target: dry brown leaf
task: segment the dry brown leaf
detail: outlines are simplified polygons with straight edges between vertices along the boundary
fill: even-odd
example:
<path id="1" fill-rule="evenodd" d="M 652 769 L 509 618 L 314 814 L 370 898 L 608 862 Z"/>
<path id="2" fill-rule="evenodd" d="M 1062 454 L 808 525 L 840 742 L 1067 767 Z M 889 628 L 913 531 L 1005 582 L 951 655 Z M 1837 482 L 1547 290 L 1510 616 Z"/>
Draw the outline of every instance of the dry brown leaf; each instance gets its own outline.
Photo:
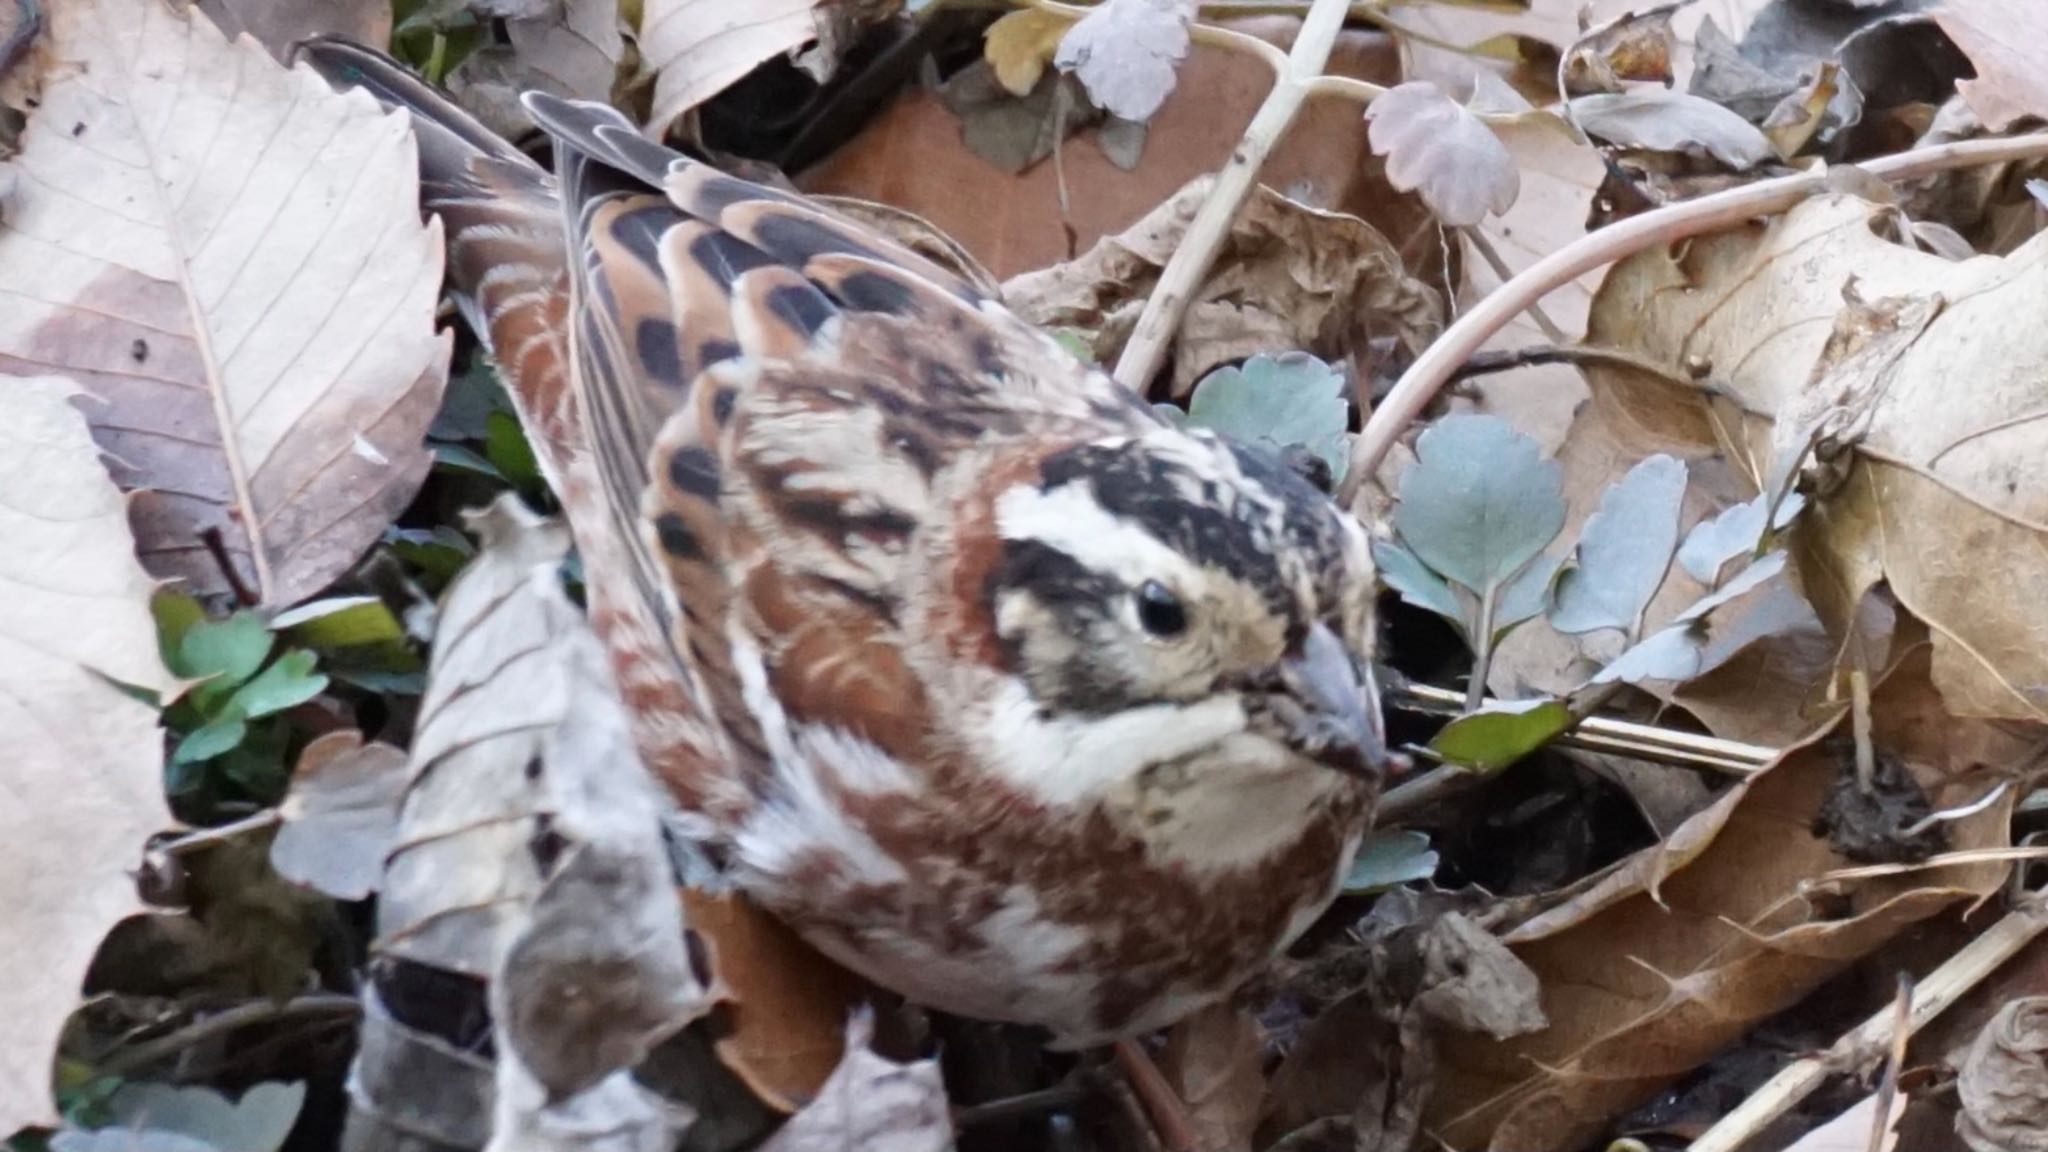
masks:
<path id="1" fill-rule="evenodd" d="M 1180 395 L 1214 367 L 1260 352 L 1306 350 L 1333 361 L 1363 353 L 1367 338 L 1393 336 L 1413 351 L 1427 343 L 1441 323 L 1441 305 L 1434 293 L 1405 273 L 1398 251 L 1370 225 L 1354 217 L 1312 209 L 1261 186 L 1241 212 L 1207 280 L 1196 290 L 1174 344 L 1171 377 Z M 1004 300 L 1028 320 L 1048 328 L 1079 330 L 1097 360 L 1110 363 L 1131 331 L 1151 289 L 1207 193 L 1207 180 L 1194 182 L 1121 235 L 1105 239 L 1072 262 L 1012 278 L 1004 286 Z"/>
<path id="2" fill-rule="evenodd" d="M 1688 93 L 1657 88 L 1637 88 L 1626 92 L 1598 93 L 1573 99 L 1569 104 L 1573 119 L 1590 135 L 1624 147 L 1666 151 L 1703 151 L 1730 168 L 1744 171 L 1776 156 L 1770 142 L 1758 128 L 1722 106 Z"/>
<path id="3" fill-rule="evenodd" d="M 891 1152 L 948 1152 L 954 1145 L 948 1102 L 936 1059 L 900 1064 L 872 1052 L 873 1019 L 863 1011 L 847 1023 L 844 1043 L 845 1057 L 811 1102 L 761 1146 L 761 1152 L 843 1152 L 850 1149 L 887 1149 Z"/>
<path id="4" fill-rule="evenodd" d="M 407 780 L 405 751 L 381 742 L 365 743 L 359 731 L 343 730 L 322 735 L 306 746 L 294 768 L 289 791 L 279 810 L 284 824 L 270 843 L 270 861 L 280 876 L 344 900 L 361 900 L 375 890 L 381 877 L 386 855 L 396 835 L 399 806 Z"/>
<path id="5" fill-rule="evenodd" d="M 1226 1004 L 1210 1006 L 1176 1025 L 1169 1035 L 1158 1065 L 1186 1107 L 1198 1141 L 1197 1152 L 1249 1152 L 1265 1094 L 1264 1045 L 1259 1025 L 1245 1010 Z"/>
<path id="6" fill-rule="evenodd" d="M 1479 1042 L 1455 1033 L 1446 1037 L 1438 1090 L 1429 1110 L 1430 1129 L 1455 1147 L 1538 1152 L 1577 1147 L 1602 1127 L 1919 920 L 2000 887 L 2007 866 L 1983 863 L 1817 885 L 1823 875 L 1854 864 L 1812 831 L 1815 816 L 1849 763 L 1844 748 L 1816 742 L 1798 748 L 1685 823 L 1664 843 L 1631 858 L 1565 904 L 1525 921 L 1503 935 L 1507 944 L 1540 977 L 1549 1028 L 1524 1039 Z M 2011 763 L 2027 746 L 2023 736 L 1954 720 L 1928 685 L 1928 650 L 1922 645 L 1875 690 L 1872 709 L 1877 747 L 1903 761 L 1936 808 L 1978 800 L 1988 784 L 1968 770 L 1982 763 Z M 2004 801 L 1946 826 L 1953 850 L 2006 846 L 2010 804 Z"/>
<path id="7" fill-rule="evenodd" d="M 2048 40 L 2048 7 L 2033 0 L 1943 0 L 1933 15 L 1940 27 L 1969 58 L 1977 76 L 1957 81 L 1957 89 L 1990 131 L 1999 133 L 2021 117 L 2048 118 L 2048 74 L 2044 74 L 2038 54 L 2041 45 Z"/>
<path id="8" fill-rule="evenodd" d="M 766 1104 L 780 1112 L 791 1113 L 816 1094 L 845 1056 L 843 1026 L 869 989 L 859 978 L 823 958 L 780 921 L 737 894 L 716 895 L 693 887 L 681 892 L 689 922 L 708 946 L 712 968 L 727 991 L 731 1028 L 714 1042 L 719 1060 Z"/>
<path id="9" fill-rule="evenodd" d="M 321 589 L 347 568 L 409 501 L 432 461 L 422 442 L 445 382 L 449 343 L 433 329 L 443 260 L 438 227 L 419 224 L 413 144 L 403 114 L 384 114 L 364 92 L 337 97 L 310 69 L 283 70 L 250 39 L 229 43 L 196 11 L 174 12 L 156 0 L 80 0 L 51 7 L 44 90 L 13 165 L 23 177 L 0 228 L 0 279 L 16 289 L 0 318 L 0 373 L 67 375 L 105 402 L 87 413 L 123 487 L 143 490 L 131 514 L 146 567 L 204 592 L 230 589 L 202 537 L 215 531 L 243 583 L 266 605 L 286 605 Z"/>
<path id="10" fill-rule="evenodd" d="M 814 11 L 820 0 L 644 0 L 639 45 L 645 68 L 656 76 L 650 129 L 658 133 L 666 130 L 678 117 L 731 85 L 767 59 L 797 50 L 819 36 Z"/>
<path id="11" fill-rule="evenodd" d="M 1673 79 L 1673 58 L 1677 49 L 1677 37 L 1673 26 L 1674 8 L 1667 7 L 1643 12 L 1631 12 L 1593 29 L 1570 47 L 1564 61 L 1566 92 L 1572 95 L 1623 91 L 1625 80 L 1670 84 Z"/>
<path id="12" fill-rule="evenodd" d="M 1512 207 L 1520 191 L 1520 174 L 1508 150 L 1485 122 L 1427 81 L 1413 81 L 1389 89 L 1368 106 L 1369 140 L 1375 153 L 1386 157 L 1388 178 L 1396 189 L 1417 191 L 1446 226 L 1463 227 L 1479 224 L 1488 215 L 1502 215 Z"/>
<path id="13" fill-rule="evenodd" d="M 2048 996 L 2012 1000 L 1982 1029 L 1970 1047 L 1956 1082 L 1963 1110 L 1957 1120 L 1957 1131 L 1974 1152 L 2041 1152 L 2048 1149 Z"/>
<path id="14" fill-rule="evenodd" d="M 294 42 L 319 35 L 334 35 L 381 48 L 389 42 L 394 23 L 390 0 L 197 0 L 198 6 L 224 34 L 231 38 L 245 33 L 253 37 L 279 61 L 286 61 Z"/>
<path id="15" fill-rule="evenodd" d="M 133 878 L 147 837 L 173 824 L 162 793 L 162 737 L 155 709 L 122 691 L 125 684 L 172 697 L 178 683 L 160 661 L 149 601 L 154 586 L 135 559 L 125 501 L 105 472 L 83 416 L 69 403 L 77 389 L 59 378 L 0 378 L 0 598 L 0 790 L 7 798 L 0 808 L 0 889 L 8 894 L 0 924 L 0 1014 L 8 1025 L 0 1045 L 0 1133 L 57 1120 L 51 1097 L 52 1063 L 59 1033 L 79 999 L 81 980 L 102 938 L 117 921 L 142 909 Z"/>
<path id="16" fill-rule="evenodd" d="M 1124 231 L 1196 177 L 1213 172 L 1227 161 L 1272 83 L 1271 68 L 1247 53 L 1197 43 L 1181 66 L 1179 87 L 1145 127 L 1147 142 L 1137 167 L 1125 171 L 1108 157 L 1090 132 L 1068 139 L 1059 166 L 1043 162 L 1013 175 L 1002 172 L 965 145 L 961 122 L 933 92 L 906 92 L 852 140 L 799 179 L 806 191 L 851 195 L 912 210 L 960 242 L 1000 278 L 1050 267 L 1099 240 Z M 1382 162 L 1370 155 L 1355 106 L 1342 101 L 1310 100 L 1261 169 L 1261 180 L 1306 203 L 1363 217 L 1396 243 L 1418 276 L 1443 265 L 1442 246 L 1430 215 L 1415 197 L 1394 193 L 1384 180 Z M 1327 72 L 1379 83 L 1398 80 L 1399 54 L 1388 37 L 1352 28 L 1339 35 Z M 1231 21 L 1225 26 L 1285 47 L 1300 22 L 1283 16 Z"/>
<path id="17" fill-rule="evenodd" d="M 1031 7 L 1008 13 L 989 26 L 984 35 L 984 54 L 1001 86 L 1016 96 L 1026 96 L 1037 85 L 1071 23 L 1064 15 Z"/>
<path id="18" fill-rule="evenodd" d="M 1688 454 L 1725 453 L 1755 486 L 1818 426 L 1822 435 L 1823 492 L 1798 529 L 1800 572 L 1806 593 L 1838 639 L 1873 583 L 1883 578 L 1903 605 L 1935 628 L 1935 678 L 1957 714 L 2029 719 L 2048 717 L 2048 621 L 2036 609 L 2048 599 L 2048 571 L 2037 562 L 2048 518 L 2048 484 L 2034 467 L 2048 441 L 2048 329 L 2011 321 L 2048 304 L 2048 240 L 2033 241 L 2010 256 L 1955 263 L 1889 243 L 1871 229 L 1877 206 L 1833 195 L 1807 203 L 1771 224 L 1695 241 L 1683 250 L 1645 252 L 1615 268 L 1602 290 L 1588 339 L 1642 356 L 1679 380 L 1698 377 L 1719 399 L 1682 387 L 1631 382 L 1605 368 L 1594 373 L 1595 387 L 1630 387 L 1631 445 Z M 1844 305 L 1852 277 L 1862 305 Z"/>

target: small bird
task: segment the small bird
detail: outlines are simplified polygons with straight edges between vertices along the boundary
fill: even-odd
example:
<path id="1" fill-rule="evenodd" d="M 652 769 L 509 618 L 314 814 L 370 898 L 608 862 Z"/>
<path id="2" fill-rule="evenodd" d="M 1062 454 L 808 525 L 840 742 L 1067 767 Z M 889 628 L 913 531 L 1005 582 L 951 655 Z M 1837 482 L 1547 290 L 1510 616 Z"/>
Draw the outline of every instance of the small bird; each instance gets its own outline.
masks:
<path id="1" fill-rule="evenodd" d="M 1225 997 L 1307 928 L 1333 899 L 1368 824 L 1388 756 L 1368 660 L 1375 638 L 1375 580 L 1366 531 L 1304 475 L 1267 451 L 1175 424 L 958 275 L 805 197 L 739 180 L 650 141 L 613 108 L 530 93 L 523 102 L 553 144 L 553 176 L 391 59 L 343 41 L 318 40 L 300 52 L 331 80 L 411 111 L 420 147 L 424 207 L 446 228 L 451 283 L 510 384 L 583 550 L 593 610 L 650 765 L 701 824 L 736 885 L 832 959 L 916 1002 L 968 1017 L 1043 1026 L 1060 1049 L 1092 1046 L 1154 1030 Z"/>

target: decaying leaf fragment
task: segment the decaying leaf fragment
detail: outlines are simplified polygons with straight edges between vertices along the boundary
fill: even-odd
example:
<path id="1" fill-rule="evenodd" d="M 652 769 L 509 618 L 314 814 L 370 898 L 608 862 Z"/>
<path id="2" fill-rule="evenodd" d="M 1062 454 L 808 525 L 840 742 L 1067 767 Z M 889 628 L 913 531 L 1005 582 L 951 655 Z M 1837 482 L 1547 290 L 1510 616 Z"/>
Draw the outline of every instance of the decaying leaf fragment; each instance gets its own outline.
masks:
<path id="1" fill-rule="evenodd" d="M 1956 1083 L 1963 1110 L 1957 1120 L 1958 1133 L 1974 1152 L 2037 1152 L 2048 1147 L 2048 997 L 2027 997 L 2010 1001 L 1985 1025 L 1970 1046 Z"/>
<path id="2" fill-rule="evenodd" d="M 1619 369 L 1597 368 L 1589 376 L 1628 437 L 1621 450 L 1662 450 L 1697 459 L 1724 454 L 1761 485 L 1797 470 L 1809 504 L 1793 533 L 1800 583 L 1834 636 L 1843 636 L 1868 590 L 1883 579 L 1901 604 L 1935 628 L 1934 676 L 1952 710 L 1961 715 L 2038 720 L 2048 711 L 2048 568 L 2038 562 L 2048 523 L 2048 480 L 2037 465 L 2048 447 L 2048 328 L 2016 321 L 2048 307 L 2048 239 L 2037 238 L 2004 258 L 1982 257 L 1958 263 L 1889 243 L 1872 229 L 1876 205 L 1839 195 L 1807 202 L 1772 223 L 1693 241 L 1682 253 L 1658 248 L 1616 266 L 1596 301 L 1589 341 L 1623 349 L 1665 369 L 1662 382 Z M 1671 382 L 1699 379 L 1699 391 Z"/>
<path id="3" fill-rule="evenodd" d="M 494 1147 L 660 1147 L 670 1119 L 625 1074 L 654 1043 L 709 1010 L 722 991 L 694 963 L 661 827 L 667 802 L 637 756 L 601 647 L 560 587 L 559 570 L 569 543 L 561 525 L 537 521 L 509 493 L 476 519 L 486 548 L 447 593 L 422 711 L 398 843 L 391 853 L 378 925 L 384 953 L 489 982 L 498 1056 Z M 400 1111 L 402 1101 L 358 1099 L 368 1110 Z M 392 1085 L 372 1072 L 358 1080 Z"/>
<path id="4" fill-rule="evenodd" d="M 1173 350 L 1173 387 L 1182 394 L 1216 366 L 1263 352 L 1306 350 L 1329 362 L 1363 352 L 1366 338 L 1391 336 L 1415 351 L 1427 344 L 1442 323 L 1442 305 L 1436 293 L 1405 273 L 1398 251 L 1378 232 L 1356 216 L 1316 210 L 1261 186 L 1241 212 L 1208 279 L 1196 290 Z M 1003 286 L 1004 300 L 1023 317 L 1048 329 L 1078 330 L 1098 362 L 1111 363 L 1134 327 L 1145 300 L 1205 196 L 1209 180 L 1196 179 L 1120 235 L 1105 238 L 1073 261 L 1011 278 Z"/>
<path id="5" fill-rule="evenodd" d="M 50 1093 L 52 1060 L 60 1030 L 76 1004 L 86 968 L 108 928 L 142 907 L 131 872 L 140 863 L 146 838 L 172 824 L 162 792 L 162 738 L 155 709 L 123 692 L 122 684 L 173 696 L 178 683 L 161 664 L 149 605 L 152 583 L 135 560 L 124 500 L 107 475 L 67 381 L 48 378 L 0 379 L 0 644 L 0 827 L 0 890 L 9 894 L 0 917 L 0 1058 L 0 1132 L 56 1120 Z"/>
<path id="6" fill-rule="evenodd" d="M 415 211 L 416 164 L 407 122 L 359 92 L 337 97 L 310 70 L 281 68 L 251 39 L 230 43 L 198 12 L 148 0 L 79 0 L 49 7 L 43 95 L 23 137 L 18 186 L 0 226 L 0 279 L 13 291 L 0 315 L 0 374 L 65 374 L 102 401 L 87 412 L 122 487 L 141 490 L 131 518 L 146 567 L 203 592 L 244 584 L 266 605 L 283 606 L 312 594 L 345 570 L 409 501 L 432 461 L 422 442 L 445 382 L 449 342 L 434 330 L 443 256 L 438 226 L 422 226 Z M 215 532 L 236 576 L 225 577 L 204 539 Z"/>

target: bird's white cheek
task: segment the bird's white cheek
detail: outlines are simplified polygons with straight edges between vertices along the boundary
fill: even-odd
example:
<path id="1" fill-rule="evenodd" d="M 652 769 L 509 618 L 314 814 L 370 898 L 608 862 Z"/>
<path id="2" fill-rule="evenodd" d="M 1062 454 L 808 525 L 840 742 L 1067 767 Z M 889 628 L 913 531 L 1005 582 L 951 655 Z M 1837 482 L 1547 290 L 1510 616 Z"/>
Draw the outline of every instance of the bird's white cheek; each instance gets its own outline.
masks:
<path id="1" fill-rule="evenodd" d="M 1044 713 L 1021 681 L 1007 678 L 996 688 L 989 703 L 986 746 L 982 760 L 1007 783 L 1025 795 L 1051 806 L 1068 806 L 1106 798 L 1136 778 L 1149 765 L 1183 758 L 1244 728 L 1246 716 L 1236 697 L 1216 696 L 1188 705 L 1158 704 L 1106 716 Z"/>

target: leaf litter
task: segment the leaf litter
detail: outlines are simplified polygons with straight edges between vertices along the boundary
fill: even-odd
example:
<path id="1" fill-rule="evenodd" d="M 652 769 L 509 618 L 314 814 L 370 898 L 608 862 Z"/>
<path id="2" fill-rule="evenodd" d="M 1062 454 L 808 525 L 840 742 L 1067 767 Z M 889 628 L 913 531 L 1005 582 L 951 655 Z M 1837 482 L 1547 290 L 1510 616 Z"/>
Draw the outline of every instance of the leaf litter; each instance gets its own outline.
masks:
<path id="1" fill-rule="evenodd" d="M 1383 578 L 1408 610 L 1451 623 L 1420 644 L 1398 619 L 1385 651 L 1394 682 L 1468 677 L 1466 706 L 1448 724 L 1407 734 L 1418 754 L 1488 774 L 1373 832 L 1333 913 L 1241 1002 L 1203 1012 L 1159 1040 L 1155 1055 L 1202 1148 L 1595 1147 L 1647 1095 L 1835 976 L 1887 978 L 1911 926 L 1966 932 L 1948 913 L 1996 895 L 2014 800 L 1985 777 L 2028 762 L 2041 718 L 2027 574 L 2033 429 L 2025 326 L 1990 321 L 2027 313 L 2039 210 L 2020 188 L 1978 176 L 1928 181 L 1905 197 L 1843 175 L 1837 194 L 1774 219 L 1655 246 L 1617 265 L 1584 323 L 1588 275 L 1491 338 L 1507 369 L 1467 380 L 1381 476 L 1346 477 L 1357 422 L 1409 359 L 1509 276 L 1608 221 L 1707 189 L 1739 186 L 1776 162 L 1842 165 L 1888 140 L 1958 138 L 2020 120 L 2035 94 L 1983 26 L 1993 2 L 1881 21 L 1737 0 L 1634 13 L 1538 0 L 1521 13 L 1404 8 L 1372 79 L 1323 87 L 1288 144 L 1381 175 L 1406 192 L 1335 201 L 1328 170 L 1255 188 L 1193 304 L 1153 395 L 1171 416 L 1277 452 L 1313 480 L 1359 484 Z M 578 607 L 607 546 L 571 557 L 560 534 L 500 499 L 479 552 L 454 513 L 516 488 L 530 503 L 590 481 L 574 456 L 580 416 L 553 413 L 530 446 L 509 407 L 424 443 L 448 346 L 432 332 L 437 234 L 397 226 L 380 268 L 405 316 L 379 320 L 385 367 L 359 382 L 292 385 L 345 466 L 267 505 L 261 483 L 193 492 L 191 460 L 157 461 L 128 447 L 155 413 L 82 349 L 123 351 L 89 317 L 0 326 L 0 357 L 22 379 L 57 369 L 126 488 L 145 561 L 186 591 L 126 584 L 165 727 L 134 700 L 100 691 L 63 697 L 69 715 L 131 716 L 148 777 L 249 843 L 152 856 L 177 890 L 282 876 L 350 901 L 380 888 L 379 948 L 362 1003 L 352 1123 L 461 1146 L 1143 1148 L 1150 1121 L 1120 1080 L 1042 1056 L 1021 1063 L 918 1013 L 848 1010 L 873 994 L 668 856 L 679 832 L 647 779 Z M 1006 186 L 988 169 L 947 169 L 948 195 L 991 223 L 972 244 L 862 216 L 927 251 L 1041 253 L 1103 235 L 1095 249 L 1063 263 L 1035 257 L 1004 295 L 1070 346 L 1113 362 L 1214 183 L 1189 159 L 1185 121 L 1240 100 L 1245 118 L 1264 82 L 1242 93 L 1210 82 L 1258 54 L 1175 0 L 970 14 L 812 1 L 736 15 L 723 0 L 400 6 L 396 39 L 507 132 L 519 90 L 536 86 L 606 101 L 744 171 L 788 153 L 733 131 L 801 101 L 796 133 L 847 133 L 910 69 L 873 66 L 908 43 L 927 79 L 978 91 L 969 129 L 1008 116 L 1033 134 Z M 70 967 L 37 968 L 41 1032 L 0 1049 L 23 1119 L 50 1120 L 48 1054 L 66 1121 L 51 1146 L 84 1148 L 114 1134 L 103 1111 L 167 1087 L 93 1075 L 101 1056 L 176 1045 L 158 1021 L 121 1031 L 94 1017 L 140 1001 L 118 990 L 75 1019 L 59 1048 L 55 1026 L 105 920 L 78 921 Z M 104 207 L 62 176 L 64 76 L 44 85 L 0 224 L 0 272 L 24 239 L 122 266 L 79 224 Z M 2008 1107 L 2029 1060 L 1972 1056 L 1951 1104 L 1981 1147 L 2027 1146 L 2036 1119 Z M 228 381 L 209 424 L 232 475 L 289 425 L 236 391 L 232 356 L 188 379 Z M 280 995 L 335 980 L 298 939 L 240 963 Z M 1590 755 L 1602 768 L 1555 774 L 1553 743 L 1589 715 L 1648 743 Z M 1897 81 L 1901 49 L 1940 20 L 1977 67 Z M 1112 227 L 1075 228 L 1117 163 L 1160 185 Z M 395 423 L 322 419 L 320 390 L 381 389 Z M 1655 794 L 1657 772 L 1694 784 L 1641 830 L 1601 806 Z M 244 1138 L 145 1125 L 132 1141 L 165 1152 L 239 1148 Z M 161 809 L 93 843 L 94 862 L 137 860 Z M 906 138 L 866 196 L 922 160 L 952 119 Z M 478 594 L 522 605 L 503 640 L 476 644 Z M 981 1110 L 980 1084 L 1044 1095 L 1049 1113 Z M 205 93 L 236 115 L 258 116 L 279 74 L 258 70 L 257 96 Z M 181 988 L 169 1018 L 208 1027 L 219 1002 Z M 207 161 L 154 175 L 205 206 Z M 454 1020 L 434 1023 L 408 989 L 427 969 Z M 1978 1046 L 2028 1052 L 2019 1022 L 1976 1033 Z M 1808 1139 L 1867 1136 L 1876 1117 L 1853 1114 Z M 1024 242 L 1002 196 L 1040 196 Z M 361 103 L 325 105 L 341 124 L 390 124 Z M 1470 882 L 1528 862 L 1496 898 Z M 1870 706 L 1844 717 L 1851 683 L 1877 681 Z M 292 1037 L 292 1003 L 251 1035 Z"/>

